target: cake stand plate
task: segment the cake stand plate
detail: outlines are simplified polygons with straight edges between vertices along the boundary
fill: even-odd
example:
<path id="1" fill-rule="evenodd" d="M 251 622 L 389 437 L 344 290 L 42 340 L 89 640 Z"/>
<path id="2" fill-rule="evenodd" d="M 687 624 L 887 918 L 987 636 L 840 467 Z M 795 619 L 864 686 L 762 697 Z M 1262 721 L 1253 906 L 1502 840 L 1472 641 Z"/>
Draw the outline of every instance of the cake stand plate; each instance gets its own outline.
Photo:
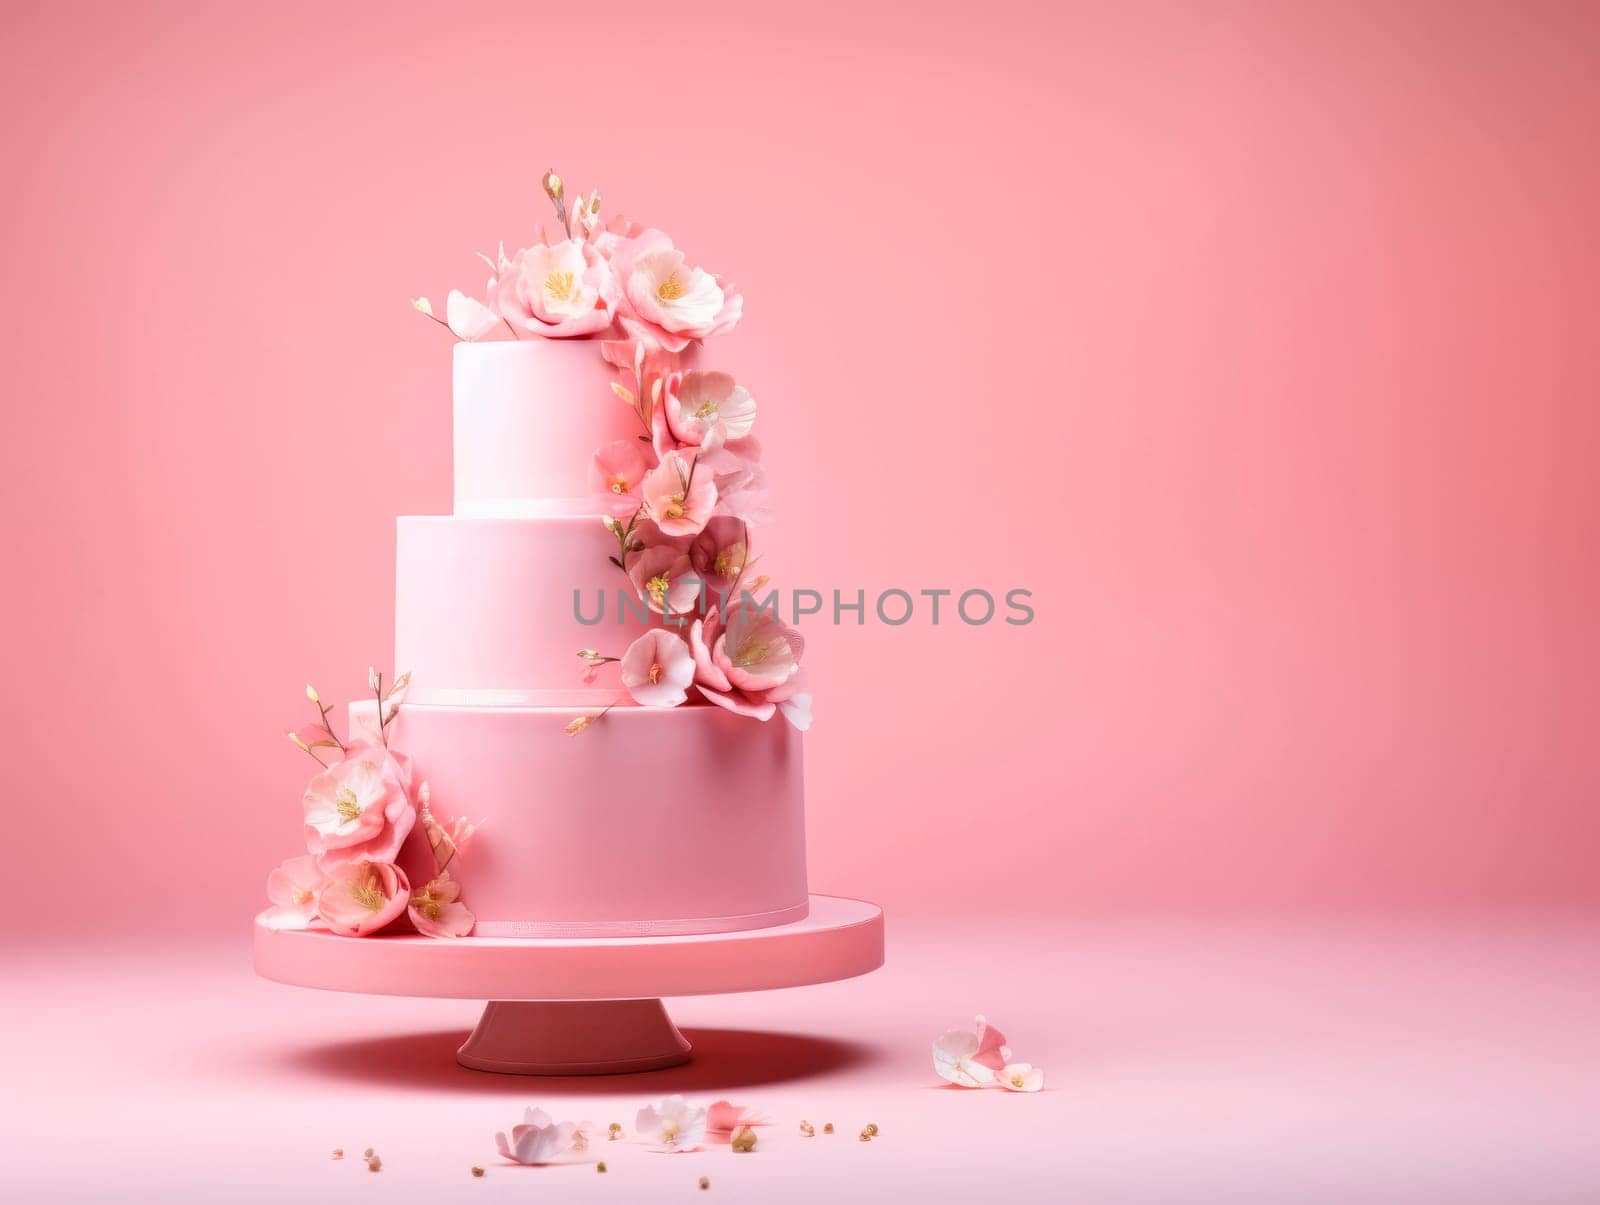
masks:
<path id="1" fill-rule="evenodd" d="M 883 964 L 883 913 L 874 903 L 812 894 L 809 915 L 797 923 L 743 932 L 661 937 L 431 939 L 413 935 L 347 938 L 316 930 L 270 930 L 258 916 L 254 926 L 254 967 L 260 976 L 286 984 L 356 993 L 489 1000 L 473 1033 L 458 1051 L 457 1061 L 471 1069 L 529 1075 L 589 1075 L 654 1070 L 687 1062 L 691 1048 L 666 1013 L 661 997 L 745 992 L 828 982 L 868 973 Z"/>

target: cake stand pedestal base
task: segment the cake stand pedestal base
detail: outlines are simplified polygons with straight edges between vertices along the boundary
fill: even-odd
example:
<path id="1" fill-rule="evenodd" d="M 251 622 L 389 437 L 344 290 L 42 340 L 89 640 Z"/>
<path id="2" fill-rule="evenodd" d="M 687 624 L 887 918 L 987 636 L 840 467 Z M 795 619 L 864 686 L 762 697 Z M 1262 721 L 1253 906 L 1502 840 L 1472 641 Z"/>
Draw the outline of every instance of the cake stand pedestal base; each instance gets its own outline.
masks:
<path id="1" fill-rule="evenodd" d="M 467 937 L 442 941 L 407 933 L 353 939 L 318 930 L 276 930 L 263 912 L 254 923 L 254 961 L 257 974 L 278 982 L 332 991 L 489 1001 L 473 1033 L 459 1049 L 456 1061 L 470 1069 L 524 1075 L 584 1075 L 648 1071 L 676 1066 L 689 1060 L 690 1046 L 668 1016 L 660 998 L 766 990 L 837 981 L 870 972 L 884 963 L 883 911 L 869 902 L 812 894 L 805 919 L 756 930 L 695 935 L 595 938 Z"/>
<path id="2" fill-rule="evenodd" d="M 670 1019 L 660 998 L 631 1000 L 557 1001 L 490 1001 L 471 1035 L 457 1052 L 457 1062 L 470 1069 L 516 1075 L 593 1075 L 651 1071 L 687 1063 L 692 1048 Z"/>

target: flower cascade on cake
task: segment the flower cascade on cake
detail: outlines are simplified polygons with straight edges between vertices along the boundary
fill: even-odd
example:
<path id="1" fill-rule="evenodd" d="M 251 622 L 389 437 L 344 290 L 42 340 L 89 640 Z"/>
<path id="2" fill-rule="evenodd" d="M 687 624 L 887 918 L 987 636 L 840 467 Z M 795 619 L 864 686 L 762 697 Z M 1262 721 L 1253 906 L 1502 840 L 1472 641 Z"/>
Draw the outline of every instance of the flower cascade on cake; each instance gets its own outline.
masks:
<path id="1" fill-rule="evenodd" d="M 811 724 L 811 697 L 802 676 L 803 638 L 782 620 L 769 576 L 758 571 L 751 532 L 769 517 L 767 483 L 754 430 L 758 406 L 749 389 L 725 371 L 683 368 L 682 353 L 736 327 L 744 302 L 738 287 L 694 262 L 664 232 L 618 217 L 602 221 L 600 193 L 580 194 L 569 207 L 564 182 L 552 170 L 541 181 L 557 217 L 554 231 L 540 225 L 536 242 L 513 253 L 482 257 L 492 272 L 483 301 L 451 291 L 443 319 L 423 297 L 412 305 L 464 341 L 498 336 L 595 340 L 602 358 L 617 372 L 611 391 L 638 418 L 639 434 L 594 450 L 590 474 L 606 528 L 618 545 L 610 559 L 656 624 L 618 656 L 581 649 L 587 682 L 615 664 L 628 699 L 640 706 L 669 709 L 697 699 L 762 722 L 779 715 L 802 732 Z M 581 733 L 609 709 L 568 722 L 568 733 Z"/>
<path id="2" fill-rule="evenodd" d="M 449 869 L 477 828 L 462 817 L 443 825 L 433 817 L 428 783 L 414 783 L 410 759 L 389 745 L 390 727 L 403 698 L 410 675 L 401 675 L 385 688 L 382 674 L 370 668 L 368 681 L 378 704 L 368 730 L 339 737 L 329 719 L 332 709 L 309 684 L 305 694 L 317 710 L 317 719 L 285 735 L 320 765 L 301 798 L 306 854 L 288 859 L 268 875 L 267 892 L 272 906 L 264 915 L 266 925 L 276 929 L 324 928 L 342 936 L 363 937 L 400 924 L 405 917 L 418 934 L 449 939 L 469 935 L 475 922 Z M 401 851 L 420 821 L 427 843 L 432 872 L 424 883 L 413 884 L 399 865 Z"/>

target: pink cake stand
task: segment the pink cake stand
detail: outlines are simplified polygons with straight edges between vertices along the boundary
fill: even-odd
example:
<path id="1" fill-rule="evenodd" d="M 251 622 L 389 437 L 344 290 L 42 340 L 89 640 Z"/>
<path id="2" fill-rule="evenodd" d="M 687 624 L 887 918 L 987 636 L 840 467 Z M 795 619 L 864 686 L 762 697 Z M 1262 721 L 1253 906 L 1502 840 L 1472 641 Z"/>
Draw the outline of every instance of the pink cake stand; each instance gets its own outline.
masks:
<path id="1" fill-rule="evenodd" d="M 668 1016 L 661 997 L 745 992 L 834 981 L 867 973 L 883 964 L 883 914 L 876 904 L 812 894 L 809 917 L 793 924 L 735 933 L 643 938 L 552 939 L 472 937 L 451 941 L 406 935 L 348 939 L 323 931 L 274 931 L 255 919 L 254 962 L 258 975 L 286 984 L 357 993 L 489 1000 L 476 1027 L 457 1053 L 458 1062 L 471 1069 L 523 1075 L 591 1075 L 655 1070 L 682 1064 L 690 1058 L 690 1046 Z"/>

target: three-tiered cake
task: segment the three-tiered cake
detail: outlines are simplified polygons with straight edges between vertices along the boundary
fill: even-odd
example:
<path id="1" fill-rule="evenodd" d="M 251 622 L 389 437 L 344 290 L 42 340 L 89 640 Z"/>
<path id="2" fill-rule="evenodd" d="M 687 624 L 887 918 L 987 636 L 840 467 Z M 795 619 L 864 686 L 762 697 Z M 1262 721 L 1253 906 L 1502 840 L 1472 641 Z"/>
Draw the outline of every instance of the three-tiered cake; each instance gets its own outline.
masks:
<path id="1" fill-rule="evenodd" d="M 575 652 L 584 645 L 625 647 L 652 625 L 617 597 L 631 582 L 609 557 L 618 547 L 604 522 L 605 500 L 591 487 L 590 460 L 594 449 L 639 437 L 637 414 L 611 394 L 611 373 L 592 339 L 539 339 L 457 344 L 454 371 L 454 514 L 397 519 L 395 666 L 411 673 L 407 698 L 390 725 L 390 742 L 414 762 L 416 778 L 428 782 L 435 812 L 484 818 L 481 830 L 452 872 L 484 936 L 600 936 L 692 934 L 760 928 L 802 919 L 808 911 L 800 733 L 786 722 L 758 723 L 700 698 L 668 708 L 634 706 L 619 686 L 583 681 Z M 399 859 L 412 884 L 429 881 L 429 852 L 419 825 Z M 610 707 L 575 740 L 567 728 Z"/>

